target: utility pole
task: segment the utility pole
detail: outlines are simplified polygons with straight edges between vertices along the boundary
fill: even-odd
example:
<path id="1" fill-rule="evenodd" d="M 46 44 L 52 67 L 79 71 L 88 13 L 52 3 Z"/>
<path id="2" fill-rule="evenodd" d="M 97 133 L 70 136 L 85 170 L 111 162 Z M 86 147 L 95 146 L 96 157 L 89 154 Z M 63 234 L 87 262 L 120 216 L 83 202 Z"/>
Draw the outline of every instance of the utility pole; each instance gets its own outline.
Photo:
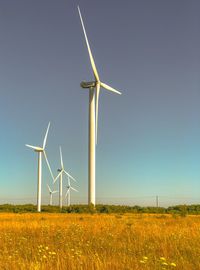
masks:
<path id="1" fill-rule="evenodd" d="M 157 199 L 159 199 L 157 194 L 156 199 L 156 206 L 158 209 L 159 205 L 159 200 Z"/>

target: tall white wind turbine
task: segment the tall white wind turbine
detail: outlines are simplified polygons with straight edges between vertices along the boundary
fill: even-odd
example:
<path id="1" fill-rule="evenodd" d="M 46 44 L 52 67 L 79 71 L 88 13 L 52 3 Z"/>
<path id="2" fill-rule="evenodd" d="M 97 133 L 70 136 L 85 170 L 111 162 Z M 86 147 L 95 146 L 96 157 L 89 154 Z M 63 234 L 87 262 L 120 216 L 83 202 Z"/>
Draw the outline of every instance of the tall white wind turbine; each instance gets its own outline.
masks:
<path id="1" fill-rule="evenodd" d="M 53 194 L 59 192 L 56 190 L 57 191 L 52 191 L 48 184 L 47 185 L 49 191 L 50 197 L 49 205 L 52 205 L 53 198 Z"/>
<path id="2" fill-rule="evenodd" d="M 79 191 L 77 190 L 71 186 L 70 179 L 68 175 L 68 180 L 67 191 L 65 195 L 65 198 L 67 198 L 67 205 L 69 208 L 70 204 L 70 191 L 73 190 L 77 192 Z"/>
<path id="3" fill-rule="evenodd" d="M 97 144 L 97 140 L 98 118 L 98 109 L 100 89 L 101 87 L 109 91 L 119 94 L 121 94 L 120 92 L 106 84 L 101 81 L 98 73 L 92 53 L 90 47 L 85 28 L 80 10 L 79 6 L 78 5 L 78 10 L 83 30 L 89 56 L 93 72 L 94 77 L 94 81 L 88 82 L 82 82 L 80 87 L 89 89 L 89 146 L 88 153 L 89 151 L 88 159 L 89 157 L 88 166 L 88 183 L 89 181 L 88 188 L 88 204 L 91 204 L 95 206 L 95 141 Z M 96 118 L 95 116 L 96 113 Z"/>
<path id="4" fill-rule="evenodd" d="M 37 211 L 40 212 L 41 212 L 41 192 L 42 174 L 42 154 L 44 155 L 47 165 L 51 175 L 52 179 L 54 179 L 54 177 L 50 166 L 48 160 L 45 150 L 46 142 L 47 142 L 47 138 L 50 126 L 50 121 L 49 123 L 46 132 L 43 142 L 43 146 L 42 147 L 38 146 L 34 146 L 26 144 L 26 146 L 32 149 L 36 152 L 38 153 L 38 178 L 37 195 Z"/>
<path id="5" fill-rule="evenodd" d="M 62 168 L 58 169 L 59 174 L 57 176 L 54 180 L 54 184 L 56 182 L 59 177 L 60 177 L 59 186 L 59 203 L 60 209 L 62 209 L 63 197 L 63 173 L 69 177 L 73 180 L 76 181 L 65 169 L 64 166 L 62 154 L 62 150 L 60 146 L 60 155 L 61 167 Z"/>

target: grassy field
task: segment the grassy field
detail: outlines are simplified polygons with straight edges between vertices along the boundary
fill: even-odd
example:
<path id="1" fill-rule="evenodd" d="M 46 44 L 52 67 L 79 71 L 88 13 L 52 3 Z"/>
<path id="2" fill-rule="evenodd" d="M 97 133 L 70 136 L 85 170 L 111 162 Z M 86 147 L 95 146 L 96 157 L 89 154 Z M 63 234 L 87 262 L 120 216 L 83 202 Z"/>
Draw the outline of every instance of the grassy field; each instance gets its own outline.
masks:
<path id="1" fill-rule="evenodd" d="M 169 269 L 196 270 L 200 270 L 200 216 L 190 216 L 184 217 L 168 215 L 126 214 L 122 215 L 112 214 L 96 214 L 92 215 L 88 214 L 24 214 L 0 213 L 0 269 L 9 270 L 40 270 L 63 269 L 114 270 L 116 269 L 127 270 L 131 269 L 136 270 L 142 269 L 146 270 Z"/>

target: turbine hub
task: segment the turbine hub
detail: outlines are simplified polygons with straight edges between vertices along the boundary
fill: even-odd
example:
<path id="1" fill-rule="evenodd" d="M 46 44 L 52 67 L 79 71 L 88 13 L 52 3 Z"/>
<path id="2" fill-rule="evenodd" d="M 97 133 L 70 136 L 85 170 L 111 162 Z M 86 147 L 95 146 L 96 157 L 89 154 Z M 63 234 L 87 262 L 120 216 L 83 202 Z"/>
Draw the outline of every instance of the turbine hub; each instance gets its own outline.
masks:
<path id="1" fill-rule="evenodd" d="M 92 81 L 90 82 L 82 81 L 84 82 L 80 82 L 82 83 L 80 84 L 82 88 L 86 89 L 85 88 L 87 89 L 94 88 L 96 87 L 96 81 Z"/>

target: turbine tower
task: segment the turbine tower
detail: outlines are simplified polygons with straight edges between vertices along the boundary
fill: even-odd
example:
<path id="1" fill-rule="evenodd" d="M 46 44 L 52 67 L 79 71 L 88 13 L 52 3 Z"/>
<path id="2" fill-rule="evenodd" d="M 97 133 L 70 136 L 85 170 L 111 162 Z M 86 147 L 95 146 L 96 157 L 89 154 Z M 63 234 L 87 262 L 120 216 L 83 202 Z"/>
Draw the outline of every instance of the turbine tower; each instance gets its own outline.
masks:
<path id="1" fill-rule="evenodd" d="M 51 205 L 52 207 L 53 194 L 59 192 L 57 191 L 52 191 L 48 184 L 47 185 L 49 191 L 50 197 L 49 205 Z"/>
<path id="2" fill-rule="evenodd" d="M 54 180 L 54 184 L 56 182 L 59 177 L 60 177 L 59 186 L 59 203 L 60 209 L 62 209 L 62 205 L 63 197 L 62 199 L 63 195 L 62 197 L 63 187 L 63 173 L 65 174 L 73 180 L 76 181 L 69 173 L 65 170 L 63 160 L 61 146 L 60 148 L 60 155 L 61 167 L 62 168 L 58 169 L 59 174 L 57 176 Z"/>
<path id="3" fill-rule="evenodd" d="M 26 144 L 26 146 L 32 149 L 36 152 L 38 153 L 38 177 L 37 194 L 37 211 L 40 212 L 41 212 L 41 192 L 42 174 L 42 154 L 44 155 L 47 165 L 51 175 L 52 179 L 54 179 L 54 177 L 51 168 L 49 164 L 45 150 L 46 142 L 47 142 L 47 138 L 50 126 L 50 122 L 49 122 L 44 139 L 42 147 L 38 146 L 34 146 Z"/>
<path id="4" fill-rule="evenodd" d="M 101 87 L 109 91 L 119 94 L 121 94 L 120 92 L 106 84 L 102 82 L 101 82 L 95 63 L 90 47 L 85 28 L 80 10 L 79 6 L 78 5 L 78 10 L 82 26 L 87 47 L 92 68 L 94 77 L 94 81 L 88 82 L 81 82 L 81 87 L 84 88 L 89 89 L 89 139 L 88 144 L 89 142 L 88 151 L 88 202 L 89 206 L 91 204 L 95 206 L 95 149 L 97 141 L 98 118 L 98 109 L 100 89 Z"/>
<path id="5" fill-rule="evenodd" d="M 76 189 L 71 186 L 70 179 L 68 175 L 68 180 L 67 191 L 65 195 L 65 198 L 67 198 L 67 205 L 69 208 L 70 204 L 70 191 L 71 189 L 77 192 L 78 192 Z"/>

